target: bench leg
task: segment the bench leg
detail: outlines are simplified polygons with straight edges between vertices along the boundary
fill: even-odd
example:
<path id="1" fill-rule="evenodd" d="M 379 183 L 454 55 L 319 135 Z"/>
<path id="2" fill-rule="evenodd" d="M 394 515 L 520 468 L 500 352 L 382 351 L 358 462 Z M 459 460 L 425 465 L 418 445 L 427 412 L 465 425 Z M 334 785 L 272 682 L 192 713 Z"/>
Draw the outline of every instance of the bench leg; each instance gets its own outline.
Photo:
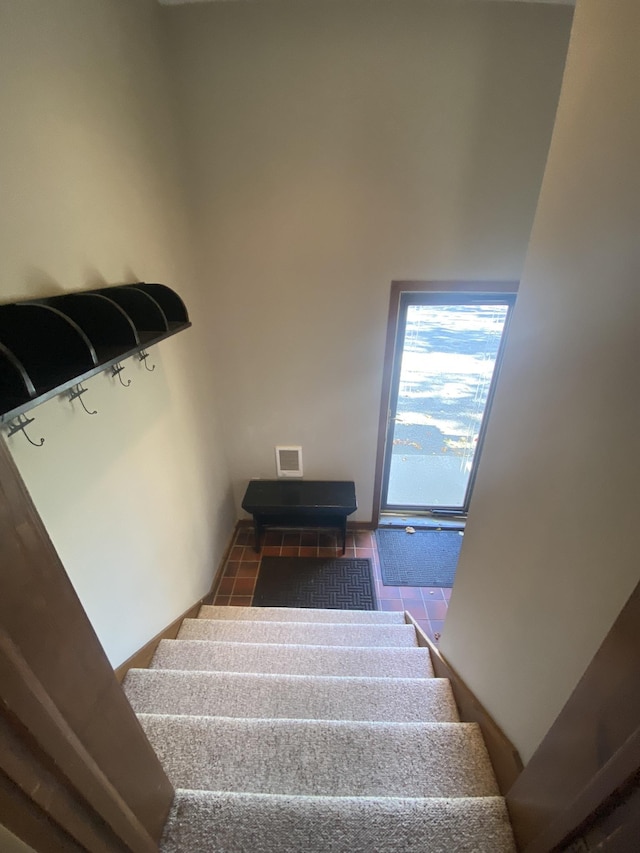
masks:
<path id="1" fill-rule="evenodd" d="M 259 554 L 261 546 L 262 526 L 258 516 L 254 514 L 254 550 Z"/>

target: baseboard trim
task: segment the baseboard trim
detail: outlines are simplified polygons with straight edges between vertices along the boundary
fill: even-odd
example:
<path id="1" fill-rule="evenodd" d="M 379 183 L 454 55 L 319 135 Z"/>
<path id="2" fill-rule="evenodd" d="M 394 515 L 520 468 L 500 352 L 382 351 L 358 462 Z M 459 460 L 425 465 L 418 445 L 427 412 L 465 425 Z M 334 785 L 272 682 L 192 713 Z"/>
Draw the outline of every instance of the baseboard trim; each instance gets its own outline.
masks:
<path id="1" fill-rule="evenodd" d="M 211 587 L 209 591 L 169 625 L 156 635 L 152 639 L 114 670 L 117 681 L 122 682 L 130 668 L 148 668 L 159 642 L 164 639 L 175 639 L 184 619 L 196 617 L 201 606 L 213 603 L 216 590 L 222 577 L 224 568 L 235 539 L 239 524 L 236 523 L 230 536 L 228 544 L 220 560 L 212 581 Z"/>
<path id="2" fill-rule="evenodd" d="M 216 592 L 224 573 L 224 569 L 229 557 L 232 548 L 236 540 L 238 531 L 244 526 L 239 519 L 235 524 L 230 536 L 227 546 L 219 562 L 218 567 L 214 575 L 210 592 L 203 601 L 204 604 L 212 604 L 215 598 Z"/>
<path id="3" fill-rule="evenodd" d="M 223 575 L 223 571 L 239 530 L 253 526 L 253 520 L 249 518 L 240 518 L 235 524 L 224 552 L 214 575 L 210 591 L 196 602 L 182 614 L 124 662 L 114 670 L 117 679 L 121 683 L 130 668 L 147 668 L 152 659 L 159 642 L 164 639 L 175 639 L 184 619 L 195 617 L 203 604 L 211 604 L 215 597 L 216 592 Z M 347 526 L 349 530 L 375 529 L 372 522 L 349 522 Z"/>
<path id="4" fill-rule="evenodd" d="M 200 607 L 208 595 L 199 600 L 169 625 L 156 635 L 146 644 L 118 667 L 114 671 L 118 681 L 122 682 L 127 673 L 130 668 L 148 668 L 152 658 L 160 641 L 164 639 L 175 639 L 182 623 L 184 619 L 195 617 Z"/>
<path id="5" fill-rule="evenodd" d="M 449 679 L 462 722 L 476 722 L 481 729 L 501 794 L 505 796 L 522 771 L 524 766 L 516 748 L 480 702 L 465 682 L 409 613 L 405 612 L 405 621 L 414 626 L 418 640 L 418 645 L 429 649 L 436 677 Z"/>

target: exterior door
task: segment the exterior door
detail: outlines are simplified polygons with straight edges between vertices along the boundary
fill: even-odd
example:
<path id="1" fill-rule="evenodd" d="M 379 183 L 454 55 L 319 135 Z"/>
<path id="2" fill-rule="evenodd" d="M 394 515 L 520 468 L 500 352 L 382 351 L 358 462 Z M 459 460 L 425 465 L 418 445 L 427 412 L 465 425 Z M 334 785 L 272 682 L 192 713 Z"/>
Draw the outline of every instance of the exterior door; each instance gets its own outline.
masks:
<path id="1" fill-rule="evenodd" d="M 418 514 L 422 513 L 467 514 L 505 335 L 516 294 L 505 290 L 494 292 L 491 285 L 477 286 L 460 284 L 450 291 L 442 284 L 439 289 L 399 290 L 396 295 L 396 311 L 390 322 L 395 333 L 388 384 L 380 507 L 383 513 Z"/>

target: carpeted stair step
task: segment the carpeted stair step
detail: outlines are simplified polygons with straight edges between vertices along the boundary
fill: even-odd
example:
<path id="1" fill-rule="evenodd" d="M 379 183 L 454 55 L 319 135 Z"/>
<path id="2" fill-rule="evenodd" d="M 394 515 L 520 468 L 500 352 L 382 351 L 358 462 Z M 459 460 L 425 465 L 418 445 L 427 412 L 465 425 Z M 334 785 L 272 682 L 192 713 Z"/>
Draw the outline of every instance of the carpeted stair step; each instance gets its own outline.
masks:
<path id="1" fill-rule="evenodd" d="M 133 669 L 129 671 L 123 685 L 126 694 L 134 710 L 139 713 L 233 717 L 404 722 L 457 722 L 459 718 L 449 681 L 445 679 L 405 679 L 248 674 Z"/>
<path id="2" fill-rule="evenodd" d="M 199 791 L 178 789 L 165 831 L 161 847 L 162 853 L 211 853 L 214 838 L 216 850 L 258 853 L 327 853 L 370 853 L 377 850 L 383 853 L 516 853 L 504 800 L 498 797 L 444 799 L 422 799 L 283 796 L 273 795 Z"/>
<path id="3" fill-rule="evenodd" d="M 194 619 L 184 619 L 178 635 L 178 639 L 279 644 L 297 644 L 378 647 L 417 647 L 417 640 L 414 627 L 407 624 L 327 624 L 311 622 L 291 622 Z"/>
<path id="4" fill-rule="evenodd" d="M 369 648 L 338 646 L 215 642 L 199 640 L 161 640 L 150 665 L 151 669 L 163 669 L 330 676 L 354 676 L 396 678 L 432 678 L 434 673 L 429 653 L 426 648 Z"/>
<path id="5" fill-rule="evenodd" d="M 239 607 L 202 605 L 197 618 L 228 620 L 259 621 L 302 622 L 369 624 L 405 624 L 403 612 L 299 608 L 271 607 Z"/>
<path id="6" fill-rule="evenodd" d="M 476 724 L 454 723 L 397 723 L 197 717 L 140 714 L 139 719 L 171 782 L 177 788 L 294 795 L 418 797 L 473 797 L 498 795 L 498 790 L 481 734 Z"/>

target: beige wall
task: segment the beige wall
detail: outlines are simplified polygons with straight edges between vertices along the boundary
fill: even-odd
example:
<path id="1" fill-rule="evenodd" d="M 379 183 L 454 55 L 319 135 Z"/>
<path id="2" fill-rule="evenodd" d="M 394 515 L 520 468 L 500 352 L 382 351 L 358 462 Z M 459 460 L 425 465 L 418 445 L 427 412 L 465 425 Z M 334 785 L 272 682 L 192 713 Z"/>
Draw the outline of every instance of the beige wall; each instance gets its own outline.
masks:
<path id="1" fill-rule="evenodd" d="M 442 641 L 443 651 L 528 759 L 560 710 L 640 578 L 639 473 L 637 439 L 640 414 L 638 367 L 640 363 L 640 243 L 637 236 L 640 219 L 640 114 L 638 106 L 640 7 L 635 0 L 579 0 L 554 134 L 504 364 L 473 500 L 458 574 Z"/>
<path id="2" fill-rule="evenodd" d="M 347 0 L 338 4 L 293 2 L 198 4 L 163 10 L 172 38 L 178 99 L 191 168 L 188 180 L 203 252 L 200 273 L 215 331 L 214 349 L 219 394 L 224 406 L 223 434 L 237 501 L 251 476 L 275 476 L 273 446 L 282 443 L 302 444 L 306 477 L 355 478 L 360 507 L 356 518 L 370 520 L 385 332 L 390 283 L 394 279 L 516 279 L 520 276 L 553 123 L 571 17 L 570 8 L 530 4 Z"/>
<path id="3" fill-rule="evenodd" d="M 209 327 L 194 270 L 181 182 L 182 156 L 177 146 L 169 101 L 160 13 L 154 0 L 4 0 L 0 12 L 0 114 L 3 118 L 0 139 L 0 300 L 5 301 L 136 280 L 170 283 L 184 297 L 195 327 L 150 350 L 157 369 L 149 374 L 131 359 L 125 369 L 134 382 L 126 391 L 104 373 L 87 382 L 87 402 L 100 413 L 90 418 L 76 405 L 57 398 L 33 410 L 32 436 L 47 440 L 41 450 L 29 446 L 19 434 L 7 441 L 58 551 L 113 664 L 118 665 L 207 591 L 235 517 L 225 462 L 219 449 L 216 409 L 210 387 Z"/>
<path id="4" fill-rule="evenodd" d="M 0 823 L 0 849 L 5 853 L 34 853 L 33 849 L 18 838 Z"/>

